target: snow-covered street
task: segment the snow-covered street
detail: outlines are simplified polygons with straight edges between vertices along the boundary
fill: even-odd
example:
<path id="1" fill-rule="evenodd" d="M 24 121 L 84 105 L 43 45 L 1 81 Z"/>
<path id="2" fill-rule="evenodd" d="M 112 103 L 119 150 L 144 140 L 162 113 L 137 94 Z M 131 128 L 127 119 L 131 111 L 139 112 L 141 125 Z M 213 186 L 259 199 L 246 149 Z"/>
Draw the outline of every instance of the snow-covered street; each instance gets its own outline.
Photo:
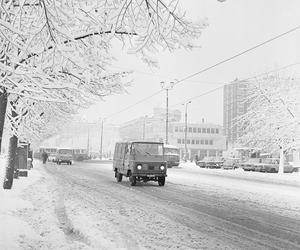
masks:
<path id="1" fill-rule="evenodd" d="M 1 233 L 1 249 L 194 249 L 300 249 L 300 201 L 299 197 L 300 185 L 298 173 L 283 176 L 258 173 L 251 174 L 240 171 L 222 171 L 201 169 L 192 164 L 181 165 L 181 167 L 169 169 L 166 186 L 160 187 L 155 183 L 142 183 L 132 188 L 125 177 L 122 183 L 115 182 L 111 164 L 89 163 L 76 163 L 71 166 L 48 163 L 45 167 L 36 161 L 28 179 L 17 180 L 15 185 L 31 180 L 31 185 L 25 185 L 25 189 L 16 195 L 19 203 L 7 214 L 7 209 L 1 209 L 1 217 L 7 220 L 7 234 Z M 9 233 L 10 224 L 18 226 Z"/>

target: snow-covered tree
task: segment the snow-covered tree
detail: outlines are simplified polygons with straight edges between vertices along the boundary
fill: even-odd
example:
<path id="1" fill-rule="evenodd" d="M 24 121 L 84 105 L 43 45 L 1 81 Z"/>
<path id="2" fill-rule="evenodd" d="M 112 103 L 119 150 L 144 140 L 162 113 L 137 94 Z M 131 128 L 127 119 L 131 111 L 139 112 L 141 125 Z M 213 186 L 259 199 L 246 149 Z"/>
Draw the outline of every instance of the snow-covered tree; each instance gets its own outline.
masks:
<path id="1" fill-rule="evenodd" d="M 0 101 L 8 99 L 9 128 L 16 136 L 21 130 L 23 134 L 27 134 L 23 131 L 30 128 L 21 123 L 25 120 L 20 116 L 27 115 L 35 111 L 34 104 L 47 102 L 56 105 L 64 101 L 68 105 L 76 105 L 76 98 L 95 96 L 101 97 L 122 91 L 124 87 L 122 79 L 127 75 L 122 72 L 111 72 L 110 67 L 114 60 L 111 55 L 112 42 L 116 40 L 128 48 L 128 52 L 139 55 L 144 62 L 155 66 L 156 62 L 150 55 L 163 49 L 173 50 L 179 48 L 194 48 L 192 40 L 198 38 L 206 25 L 205 21 L 195 24 L 191 23 L 180 10 L 177 0 L 162 1 L 136 0 L 88 0 L 84 1 L 54 0 L 5 0 L 1 2 L 0 15 L 0 75 Z M 1 116 L 0 121 L 0 131 L 5 117 Z M 74 91 L 78 90 L 79 96 L 74 95 Z M 2 109 L 6 110 L 6 105 L 2 105 Z M 19 107 L 22 103 L 25 107 Z M 4 113 L 0 109 L 0 115 Z"/>
<path id="2" fill-rule="evenodd" d="M 248 97 L 249 107 L 247 113 L 237 119 L 244 129 L 244 135 L 239 139 L 243 144 L 264 149 L 269 152 L 278 152 L 279 149 L 281 155 L 279 172 L 283 173 L 283 153 L 295 148 L 300 148 L 300 142 L 300 80 L 293 78 L 285 78 L 271 75 L 263 78 L 248 82 Z"/>
<path id="3" fill-rule="evenodd" d="M 15 94 L 24 98 L 53 101 L 51 89 L 58 87 L 62 88 L 66 87 L 82 89 L 93 95 L 103 96 L 108 95 L 122 88 L 119 75 L 112 73 L 108 69 L 113 59 L 110 52 L 112 41 L 117 39 L 129 48 L 130 53 L 139 54 L 146 63 L 156 63 L 148 54 L 164 49 L 172 50 L 180 47 L 193 48 L 191 40 L 199 37 L 202 28 L 206 26 L 205 22 L 198 24 L 193 24 L 186 19 L 184 15 L 179 12 L 178 1 L 150 1 L 146 0 L 126 1 L 109 0 L 69 1 L 45 1 L 27 0 L 23 1 L 9 0 L 2 2 L 0 13 L 1 18 L 0 25 L 0 40 L 2 49 L 0 59 L 0 68 L 2 78 L 0 82 L 1 93 Z"/>

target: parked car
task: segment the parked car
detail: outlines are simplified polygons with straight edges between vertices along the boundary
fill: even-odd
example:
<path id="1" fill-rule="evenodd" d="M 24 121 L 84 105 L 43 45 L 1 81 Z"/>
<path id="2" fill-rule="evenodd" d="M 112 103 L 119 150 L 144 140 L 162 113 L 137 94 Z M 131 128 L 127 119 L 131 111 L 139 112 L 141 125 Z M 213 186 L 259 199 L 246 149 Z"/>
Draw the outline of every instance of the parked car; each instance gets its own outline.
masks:
<path id="1" fill-rule="evenodd" d="M 219 157 L 204 157 L 206 158 L 202 158 L 204 159 L 196 162 L 198 163 L 195 163 L 200 167 L 205 168 L 203 167 L 208 168 L 221 168 L 223 163 L 223 159 Z"/>
<path id="2" fill-rule="evenodd" d="M 263 161 L 262 160 L 261 158 L 249 158 L 247 161 L 240 163 L 240 167 L 243 168 L 244 171 L 255 171 L 255 166 L 256 166 Z"/>
<path id="3" fill-rule="evenodd" d="M 260 170 L 261 172 L 278 173 L 279 169 L 279 164 L 280 160 L 277 158 L 265 158 L 267 159 L 262 159 L 262 163 L 260 163 Z M 284 173 L 291 173 L 295 171 L 296 170 L 292 165 L 287 162 L 285 162 L 284 165 Z"/>
<path id="4" fill-rule="evenodd" d="M 229 158 L 225 159 L 225 160 L 222 165 L 222 169 L 235 169 L 239 167 L 238 165 L 239 161 L 239 158 Z"/>

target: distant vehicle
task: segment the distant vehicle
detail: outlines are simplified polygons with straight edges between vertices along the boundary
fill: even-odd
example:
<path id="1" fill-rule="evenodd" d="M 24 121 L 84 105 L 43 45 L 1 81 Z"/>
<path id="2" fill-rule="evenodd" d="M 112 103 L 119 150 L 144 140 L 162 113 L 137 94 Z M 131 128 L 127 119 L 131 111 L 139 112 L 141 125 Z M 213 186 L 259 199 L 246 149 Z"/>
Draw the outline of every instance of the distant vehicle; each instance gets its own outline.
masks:
<path id="1" fill-rule="evenodd" d="M 56 156 L 57 148 L 55 147 L 45 147 L 41 146 L 39 149 L 39 151 L 34 154 L 34 157 L 37 158 L 42 159 L 42 153 L 45 152 L 48 154 L 48 161 L 54 161 Z"/>
<path id="2" fill-rule="evenodd" d="M 259 166 L 257 165 L 262 162 L 262 159 L 258 158 L 249 158 L 247 161 L 240 163 L 240 167 L 243 168 L 244 171 L 255 171 L 255 166 Z"/>
<path id="3" fill-rule="evenodd" d="M 206 157 L 201 160 L 197 161 L 196 164 L 197 165 L 200 167 L 205 168 L 221 168 L 223 164 L 223 159 L 220 157 Z"/>
<path id="4" fill-rule="evenodd" d="M 180 155 L 179 148 L 175 146 L 166 144 L 164 144 L 164 151 L 165 159 L 167 162 L 167 167 L 170 168 L 174 166 L 178 166 L 180 162 Z"/>
<path id="5" fill-rule="evenodd" d="M 135 186 L 138 181 L 148 182 L 149 181 L 157 181 L 160 187 L 165 185 L 165 179 L 167 175 L 167 164 L 164 157 L 163 143 L 157 142 L 135 141 L 131 142 L 124 142 L 116 143 L 115 148 L 113 159 L 113 169 L 117 182 L 122 182 L 122 176 L 129 177 L 130 182 L 131 186 Z"/>
<path id="6" fill-rule="evenodd" d="M 55 158 L 55 162 L 60 165 L 62 163 L 68 163 L 66 164 L 70 165 L 72 164 L 73 154 L 73 150 L 69 148 L 61 148 L 57 149 L 56 157 Z"/>
<path id="7" fill-rule="evenodd" d="M 239 160 L 238 158 L 229 158 L 225 159 L 225 160 L 222 165 L 222 169 L 236 169 L 240 166 L 238 166 Z"/>
<path id="8" fill-rule="evenodd" d="M 88 158 L 88 154 L 87 149 L 77 148 L 72 150 L 73 152 L 73 160 L 77 161 L 81 161 L 89 159 Z"/>

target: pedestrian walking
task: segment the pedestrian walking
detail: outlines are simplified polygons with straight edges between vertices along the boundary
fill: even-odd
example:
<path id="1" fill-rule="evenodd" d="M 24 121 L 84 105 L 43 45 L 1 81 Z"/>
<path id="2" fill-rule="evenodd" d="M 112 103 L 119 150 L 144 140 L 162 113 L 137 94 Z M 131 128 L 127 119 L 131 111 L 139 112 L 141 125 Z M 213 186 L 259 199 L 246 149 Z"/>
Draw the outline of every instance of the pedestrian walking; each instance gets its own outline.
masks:
<path id="1" fill-rule="evenodd" d="M 42 158 L 43 164 L 46 164 L 48 158 L 48 154 L 44 151 L 42 154 Z"/>

